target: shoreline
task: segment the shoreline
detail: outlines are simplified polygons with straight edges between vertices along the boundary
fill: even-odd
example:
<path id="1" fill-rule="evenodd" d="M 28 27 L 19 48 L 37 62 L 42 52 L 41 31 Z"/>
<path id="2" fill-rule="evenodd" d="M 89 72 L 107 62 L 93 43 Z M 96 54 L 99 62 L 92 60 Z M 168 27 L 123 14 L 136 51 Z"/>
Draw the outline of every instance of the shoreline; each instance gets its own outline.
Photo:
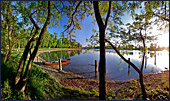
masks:
<path id="1" fill-rule="evenodd" d="M 56 68 L 40 64 L 39 65 L 43 71 L 43 72 L 47 73 L 58 82 L 63 86 L 66 87 L 72 87 L 73 89 L 82 88 L 87 91 L 93 91 L 91 90 L 96 89 L 98 91 L 99 84 L 99 80 L 84 78 L 86 77 L 76 74 L 72 73 L 74 72 L 69 72 L 63 71 L 65 70 L 60 71 Z M 166 71 L 161 71 L 157 73 L 144 74 L 144 82 L 150 82 L 155 79 L 160 79 L 160 80 L 156 82 L 158 82 L 159 85 L 161 81 L 161 79 L 162 78 L 166 78 L 166 79 L 169 84 L 169 70 L 164 70 Z M 131 79 L 129 80 L 121 81 L 107 80 L 106 86 L 107 84 L 107 90 L 109 90 L 111 89 L 115 91 L 119 91 L 122 87 L 126 87 L 132 85 L 128 83 L 133 80 L 137 80 L 138 82 L 138 79 Z M 58 50 L 49 50 L 52 51 L 60 51 L 75 50 L 79 50 L 77 49 L 60 49 Z M 47 52 L 49 51 L 42 51 L 38 53 Z M 150 86 L 154 87 L 153 85 Z"/>
<path id="2" fill-rule="evenodd" d="M 56 50 L 42 50 L 38 51 L 35 57 L 33 62 L 41 62 L 41 61 L 45 62 L 45 60 L 40 57 L 39 58 L 39 54 L 46 52 L 50 52 L 61 51 L 68 51 L 77 50 L 81 50 L 83 48 L 71 48 L 61 49 L 57 49 L 56 47 Z M 38 58 L 38 59 L 37 60 L 37 58 Z"/>
<path id="3" fill-rule="evenodd" d="M 98 89 L 99 85 L 99 80 L 91 79 L 84 79 L 68 78 L 63 78 L 65 79 L 61 79 L 60 85 L 61 84 L 66 87 L 72 86 L 71 87 L 74 89 L 79 88 L 83 88 L 84 90 L 91 91 L 94 89 L 96 89 L 98 92 L 99 87 Z M 132 79 L 125 81 L 121 81 L 107 80 L 106 82 L 107 90 L 108 92 L 111 88 L 114 91 L 118 91 L 123 87 L 131 86 L 132 84 L 129 83 L 129 82 L 134 80 L 139 81 L 139 79 Z M 160 72 L 162 73 L 150 74 L 144 74 L 144 80 L 145 84 L 147 82 L 152 82 L 152 80 L 161 79 L 158 82 L 161 82 L 162 77 L 163 78 L 168 78 L 167 81 L 169 84 L 169 70 L 165 71 Z M 154 85 L 150 85 L 153 87 L 154 87 Z"/>
<path id="4" fill-rule="evenodd" d="M 56 50 L 41 50 L 37 52 L 37 54 L 40 53 L 38 54 L 46 52 L 59 51 L 66 51 L 77 50 L 81 50 L 83 48 L 71 48 L 61 49 L 57 49 L 56 47 Z M 50 49 L 50 48 L 49 47 L 49 49 Z"/>
<path id="5" fill-rule="evenodd" d="M 99 80 L 84 78 L 86 77 L 76 74 L 72 73 L 74 72 L 69 72 L 63 71 L 65 70 L 60 71 L 56 68 L 48 66 L 43 65 L 39 65 L 43 71 L 43 72 L 47 73 L 58 82 L 63 86 L 66 87 L 72 87 L 74 89 L 79 88 L 83 88 L 84 90 L 91 91 L 94 89 L 96 89 L 98 91 L 99 84 Z M 138 82 L 138 79 L 129 79 L 131 80 L 121 81 L 107 80 L 107 90 L 111 89 L 115 91 L 118 91 L 121 87 L 128 86 L 129 86 L 128 82 L 130 82 L 132 80 L 137 80 Z M 154 79 L 167 78 L 168 75 L 168 84 L 169 82 L 169 70 L 165 70 L 167 71 L 162 71 L 158 73 L 144 74 L 144 82 L 148 82 L 154 80 Z"/>

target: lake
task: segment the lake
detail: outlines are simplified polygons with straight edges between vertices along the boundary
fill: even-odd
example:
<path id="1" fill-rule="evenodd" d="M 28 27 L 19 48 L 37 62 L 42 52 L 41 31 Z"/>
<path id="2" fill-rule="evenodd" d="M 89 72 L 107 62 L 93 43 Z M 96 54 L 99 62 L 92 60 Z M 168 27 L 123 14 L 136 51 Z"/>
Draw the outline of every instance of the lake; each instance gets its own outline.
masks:
<path id="1" fill-rule="evenodd" d="M 95 79 L 95 60 L 97 60 L 99 67 L 99 50 L 95 49 L 88 50 L 84 49 L 83 50 L 69 51 L 63 51 L 49 52 L 43 53 L 39 55 L 40 57 L 47 61 L 51 61 L 58 60 L 59 58 L 63 59 L 67 59 L 70 58 L 71 60 L 69 65 L 63 66 L 63 70 L 65 71 L 69 71 L 86 77 L 87 78 Z M 106 49 L 106 66 L 107 80 L 123 81 L 131 79 L 135 79 L 138 78 L 138 74 L 131 66 L 130 69 L 130 75 L 128 75 L 128 64 L 121 59 L 112 49 Z M 164 68 L 168 68 L 169 71 L 169 52 L 165 51 L 156 51 L 156 62 L 155 60 L 154 51 L 151 51 L 147 52 L 147 59 L 146 64 L 147 62 L 146 69 L 144 66 L 143 72 L 144 74 L 153 73 L 157 73 L 166 69 Z M 139 68 L 140 68 L 142 57 L 142 53 L 138 50 L 121 50 L 121 52 L 126 52 L 128 53 L 123 55 L 126 59 L 130 58 L 130 62 L 131 61 Z"/>

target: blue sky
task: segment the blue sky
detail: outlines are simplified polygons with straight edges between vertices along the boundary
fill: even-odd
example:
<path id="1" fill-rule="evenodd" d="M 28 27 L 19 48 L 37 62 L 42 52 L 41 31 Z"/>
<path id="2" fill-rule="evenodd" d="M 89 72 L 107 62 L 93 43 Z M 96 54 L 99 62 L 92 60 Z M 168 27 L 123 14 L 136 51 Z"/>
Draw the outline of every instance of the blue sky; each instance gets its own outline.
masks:
<path id="1" fill-rule="evenodd" d="M 87 44 L 86 40 L 88 37 L 89 39 L 92 34 L 93 34 L 92 29 L 92 28 L 97 29 L 98 29 L 98 26 L 93 24 L 94 23 L 90 23 L 94 20 L 93 19 L 90 15 L 89 17 L 85 17 L 84 21 L 83 19 L 81 26 L 82 24 L 82 30 L 77 30 L 75 34 L 74 32 L 73 35 L 76 35 L 76 38 L 75 38 L 77 42 L 79 42 L 84 46 L 88 45 Z M 55 28 L 48 28 L 48 30 L 52 35 L 54 32 L 58 33 L 58 37 L 60 34 L 60 33 L 64 31 L 66 29 L 63 27 L 64 25 L 67 21 L 67 16 L 66 18 L 65 16 L 61 18 L 63 19 L 59 22 L 60 26 L 61 27 Z"/>
<path id="2" fill-rule="evenodd" d="M 93 20 L 94 19 L 90 16 L 87 17 L 86 15 L 84 19 L 82 22 L 81 27 L 82 25 L 82 30 L 77 30 L 76 33 L 73 34 L 76 35 L 76 38 L 75 38 L 77 42 L 80 42 L 83 46 L 87 46 L 88 42 L 86 42 L 86 39 L 89 39 L 92 34 L 93 34 L 92 30 L 93 28 L 97 30 L 98 30 L 98 28 L 97 24 L 91 23 Z M 65 23 L 67 23 L 67 19 L 68 20 L 66 16 L 65 16 L 61 18 L 63 19 L 61 21 L 60 19 L 59 25 L 60 23 L 60 27 L 54 28 L 48 28 L 48 30 L 52 35 L 54 32 L 58 33 L 58 36 L 61 35 L 59 34 L 65 30 L 63 26 L 64 26 Z M 125 22 L 125 24 L 131 22 L 132 22 L 132 18 L 128 15 L 127 16 L 127 12 L 125 12 L 125 16 L 122 16 L 122 20 L 124 24 Z"/>
<path id="3" fill-rule="evenodd" d="M 92 30 L 93 28 L 97 30 L 98 30 L 98 27 L 96 23 L 94 26 L 94 23 L 90 23 L 94 20 L 93 19 L 90 15 L 89 17 L 85 17 L 84 20 L 81 25 L 82 26 L 82 30 L 77 30 L 76 33 L 73 34 L 76 35 L 76 38 L 75 38 L 77 42 L 80 42 L 83 46 L 87 46 L 88 42 L 86 42 L 86 39 L 91 38 L 89 37 L 93 34 Z M 66 24 L 67 22 L 68 21 L 66 16 L 65 16 L 61 18 L 63 19 L 59 22 L 60 26 L 59 28 L 51 28 L 49 29 L 48 27 L 48 31 L 52 34 L 55 32 L 58 33 L 58 36 L 61 35 L 59 34 L 65 30 L 63 26 L 64 26 L 65 22 Z M 163 36 L 159 37 L 158 45 L 161 46 L 167 46 L 165 47 L 169 46 L 169 32 L 166 32 Z M 133 22 L 132 21 L 132 18 L 126 13 L 128 12 L 123 13 L 126 15 L 122 16 L 122 21 L 124 24 L 129 23 Z M 154 29 L 153 31 L 154 33 L 158 31 Z M 141 10 L 137 10 L 135 11 L 139 13 L 140 11 Z"/>

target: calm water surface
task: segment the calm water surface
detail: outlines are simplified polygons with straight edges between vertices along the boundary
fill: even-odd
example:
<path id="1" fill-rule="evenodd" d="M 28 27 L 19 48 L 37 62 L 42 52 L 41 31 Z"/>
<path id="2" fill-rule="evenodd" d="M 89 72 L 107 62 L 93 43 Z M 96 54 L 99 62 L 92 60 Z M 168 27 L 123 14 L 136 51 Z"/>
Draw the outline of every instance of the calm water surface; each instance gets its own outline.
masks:
<path id="1" fill-rule="evenodd" d="M 63 67 L 63 70 L 73 72 L 73 73 L 85 76 L 86 78 L 90 78 L 94 79 L 95 77 L 95 68 L 94 64 L 96 59 L 98 62 L 98 67 L 99 65 L 99 50 L 94 50 L 90 49 L 92 50 L 86 50 L 70 51 L 50 52 L 40 54 L 40 58 L 41 57 L 47 61 L 51 61 L 58 60 L 59 58 L 63 59 L 67 59 L 70 58 L 71 60 L 69 65 Z M 138 78 L 138 74 L 131 66 L 130 69 L 130 75 L 128 75 L 128 64 L 121 59 L 112 49 L 107 49 L 106 52 L 106 67 L 107 79 L 110 80 L 120 81 L 125 80 L 134 79 Z M 157 73 L 161 71 L 165 70 L 165 66 L 169 71 L 169 52 L 165 51 L 157 51 L 156 54 L 156 65 L 155 62 L 155 56 L 153 55 L 154 51 L 153 53 L 152 51 L 147 53 L 147 61 L 146 70 L 144 67 L 143 72 L 144 74 L 151 73 Z M 134 51 L 126 51 L 130 53 L 128 54 L 124 54 L 124 55 L 126 59 L 130 58 L 130 62 L 131 61 L 139 68 L 140 68 L 142 57 L 141 59 L 142 56 L 141 52 L 137 50 L 132 50 Z"/>

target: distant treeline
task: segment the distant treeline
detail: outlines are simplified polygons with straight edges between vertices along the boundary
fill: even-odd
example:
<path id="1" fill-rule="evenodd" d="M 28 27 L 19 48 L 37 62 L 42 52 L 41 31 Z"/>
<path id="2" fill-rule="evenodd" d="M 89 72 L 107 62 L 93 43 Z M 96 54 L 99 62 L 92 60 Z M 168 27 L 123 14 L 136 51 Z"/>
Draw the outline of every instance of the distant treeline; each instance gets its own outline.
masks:
<path id="1" fill-rule="evenodd" d="M 82 48 L 82 45 L 74 39 L 72 39 L 71 42 L 69 38 L 65 38 L 65 36 L 63 36 L 60 38 L 58 38 L 58 34 L 54 32 L 54 34 L 52 34 L 47 31 L 44 37 L 40 46 L 42 48 L 50 48 L 48 47 L 53 48 Z M 24 39 L 19 40 L 15 46 L 15 48 L 25 48 L 25 46 L 28 40 L 26 38 L 22 38 Z M 34 44 L 33 46 L 35 46 L 35 41 Z"/>
<path id="2" fill-rule="evenodd" d="M 169 51 L 169 47 L 161 47 L 159 46 L 155 48 L 156 47 L 150 46 L 148 49 L 148 50 L 153 51 L 160 51 L 165 50 Z M 124 48 L 118 47 L 119 49 L 124 50 L 140 50 L 142 48 L 134 47 L 133 48 L 131 47 Z M 83 47 L 83 49 L 91 49 L 89 48 L 96 49 L 100 49 L 100 47 L 98 46 L 96 47 Z M 106 49 L 112 49 L 112 47 L 108 46 L 106 46 Z"/>

